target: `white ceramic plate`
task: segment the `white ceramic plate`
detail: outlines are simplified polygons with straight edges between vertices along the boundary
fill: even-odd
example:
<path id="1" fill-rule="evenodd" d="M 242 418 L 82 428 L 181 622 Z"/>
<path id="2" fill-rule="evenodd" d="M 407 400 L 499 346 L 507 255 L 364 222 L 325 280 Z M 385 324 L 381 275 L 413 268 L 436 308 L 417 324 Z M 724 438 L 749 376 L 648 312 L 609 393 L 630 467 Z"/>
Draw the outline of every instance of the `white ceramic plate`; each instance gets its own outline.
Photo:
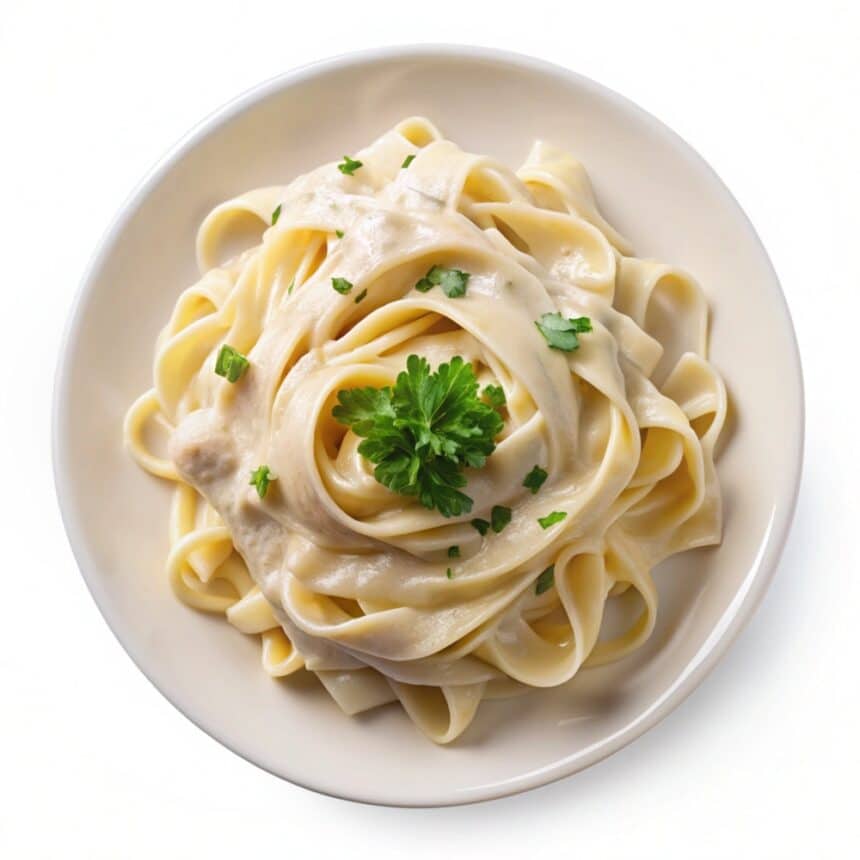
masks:
<path id="1" fill-rule="evenodd" d="M 721 181 L 681 139 L 631 102 L 569 71 L 524 57 L 475 48 L 434 46 L 385 49 L 336 58 L 293 71 L 244 95 L 199 125 L 142 183 L 110 228 L 83 282 L 60 358 L 56 387 L 54 435 L 56 484 L 67 530 L 78 564 L 103 615 L 136 664 L 184 714 L 231 749 L 278 776 L 322 792 L 363 801 L 400 805 L 456 804 L 510 794 L 574 773 L 616 751 L 660 720 L 697 686 L 746 622 L 768 585 L 789 527 L 800 474 L 803 419 L 801 372 L 791 322 L 775 274 L 753 228 Z M 726 498 L 725 536 L 721 548 L 688 553 L 667 563 L 656 573 L 661 600 L 657 630 L 644 648 L 618 664 L 583 672 L 568 686 L 482 706 L 475 722 L 459 741 L 442 749 L 425 740 L 393 705 L 356 719 L 345 717 L 312 678 L 273 681 L 260 670 L 258 639 L 242 636 L 220 619 L 197 613 L 174 599 L 162 571 L 166 548 L 167 486 L 140 471 L 124 453 L 121 442 L 122 415 L 135 396 L 150 385 L 153 343 L 181 290 L 195 279 L 194 231 L 211 206 L 246 189 L 286 181 L 305 170 L 358 148 L 407 115 L 425 114 L 462 147 L 519 165 L 534 137 L 550 138 L 573 151 L 587 165 L 603 214 L 633 241 L 638 254 L 685 266 L 701 281 L 713 306 L 712 357 L 727 382 L 735 412 L 728 441 L 717 466 Z"/>

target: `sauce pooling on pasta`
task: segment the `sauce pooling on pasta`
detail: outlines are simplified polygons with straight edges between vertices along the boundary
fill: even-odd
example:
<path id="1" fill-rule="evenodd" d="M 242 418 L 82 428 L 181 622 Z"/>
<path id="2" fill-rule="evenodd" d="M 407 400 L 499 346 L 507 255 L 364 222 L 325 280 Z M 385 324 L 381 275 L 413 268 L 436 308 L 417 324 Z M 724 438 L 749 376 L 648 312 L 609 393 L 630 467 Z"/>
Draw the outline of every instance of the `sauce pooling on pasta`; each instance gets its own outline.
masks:
<path id="1" fill-rule="evenodd" d="M 421 117 L 403 121 L 364 150 L 281 185 L 252 191 L 216 207 L 200 228 L 197 252 L 203 277 L 182 294 L 156 345 L 154 386 L 131 407 L 124 429 L 129 450 L 145 469 L 174 483 L 167 571 L 176 595 L 196 608 L 221 613 L 244 633 L 261 635 L 264 670 L 276 676 L 311 670 L 348 715 L 397 700 L 417 726 L 436 743 L 450 742 L 467 728 L 483 699 L 565 683 L 583 667 L 619 659 L 643 643 L 653 630 L 658 600 L 650 570 L 676 552 L 719 542 L 722 510 L 712 453 L 727 410 L 724 386 L 706 356 L 707 305 L 692 277 L 671 266 L 634 257 L 628 243 L 598 214 L 583 166 L 567 153 L 538 141 L 517 173 L 490 158 L 463 152 Z M 427 419 L 437 441 L 421 447 L 410 394 L 384 393 L 418 364 L 431 375 L 464 366 L 462 428 Z M 607 604 L 631 588 L 641 603 L 640 617 L 614 638 L 599 638 Z M 376 412 L 336 411 L 356 391 L 368 389 Z M 168 457 L 160 457 L 144 444 L 157 425 L 168 434 Z M 479 416 L 487 439 L 483 455 L 463 439 Z M 469 501 L 449 502 L 427 487 L 437 480 Z M 236 257 L 235 241 L 251 232 L 258 242 Z M 435 460 L 431 444 L 450 452 L 452 466 Z"/>

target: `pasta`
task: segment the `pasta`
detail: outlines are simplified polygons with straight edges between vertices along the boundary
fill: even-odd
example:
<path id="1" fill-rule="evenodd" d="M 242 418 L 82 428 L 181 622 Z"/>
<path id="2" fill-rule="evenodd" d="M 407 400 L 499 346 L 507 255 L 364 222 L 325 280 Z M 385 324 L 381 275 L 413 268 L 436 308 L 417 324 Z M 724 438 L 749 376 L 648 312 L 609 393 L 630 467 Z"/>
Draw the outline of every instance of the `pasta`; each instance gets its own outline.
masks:
<path id="1" fill-rule="evenodd" d="M 274 677 L 312 670 L 341 709 L 350 715 L 397 700 L 422 732 L 437 743 L 451 742 L 469 726 L 482 700 L 563 684 L 583 668 L 619 659 L 644 643 L 653 629 L 659 600 L 650 571 L 670 554 L 720 542 L 721 504 L 713 451 L 726 414 L 725 387 L 706 357 L 707 305 L 697 282 L 678 268 L 633 256 L 628 242 L 599 215 L 585 171 L 572 155 L 539 141 L 516 174 L 490 157 L 465 153 L 423 118 L 410 118 L 341 164 L 329 163 L 285 185 L 258 189 L 217 206 L 199 228 L 197 252 L 202 278 L 182 294 L 156 344 L 153 387 L 132 404 L 123 429 L 128 450 L 145 470 L 174 484 L 167 575 L 178 598 L 196 609 L 223 614 L 236 629 L 261 638 L 263 669 Z M 341 392 L 393 386 L 412 356 L 422 357 L 431 370 L 465 361 L 499 417 L 490 455 L 463 471 L 469 504 L 449 515 L 380 481 L 358 425 L 337 419 Z M 607 630 L 606 610 L 616 600 L 639 608 L 622 630 Z"/>

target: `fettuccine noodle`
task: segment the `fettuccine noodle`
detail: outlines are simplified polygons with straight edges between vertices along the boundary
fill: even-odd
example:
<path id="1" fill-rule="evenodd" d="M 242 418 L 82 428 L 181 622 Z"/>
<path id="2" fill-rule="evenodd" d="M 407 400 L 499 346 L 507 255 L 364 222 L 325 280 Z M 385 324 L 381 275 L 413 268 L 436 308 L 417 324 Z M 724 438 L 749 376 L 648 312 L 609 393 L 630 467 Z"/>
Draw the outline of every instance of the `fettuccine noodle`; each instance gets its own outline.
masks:
<path id="1" fill-rule="evenodd" d="M 274 677 L 312 670 L 347 715 L 397 700 L 420 729 L 435 742 L 448 743 L 467 729 L 483 699 L 566 683 L 583 667 L 617 660 L 642 644 L 654 628 L 658 598 L 650 571 L 672 553 L 720 542 L 722 506 L 712 453 L 727 410 L 723 383 L 706 358 L 707 305 L 692 277 L 671 266 L 634 257 L 628 243 L 598 214 L 585 171 L 573 156 L 539 141 L 516 174 L 489 157 L 465 153 L 421 117 L 404 121 L 353 157 L 362 165 L 350 175 L 330 163 L 288 184 L 250 191 L 213 209 L 199 230 L 197 252 L 202 278 L 182 294 L 156 345 L 153 387 L 130 408 L 124 428 L 128 449 L 144 469 L 175 484 L 166 574 L 178 598 L 197 609 L 223 614 L 241 632 L 261 636 L 263 668 Z M 481 385 L 500 385 L 505 392 L 504 427 L 484 468 L 466 470 L 473 511 L 449 518 L 383 486 L 358 448 L 361 438 L 331 415 L 339 390 L 391 385 L 412 354 L 426 357 L 433 368 L 458 356 L 471 363 Z M 593 327 L 570 353 L 550 348 L 534 322 L 549 312 L 590 319 Z M 438 288 L 422 293 L 414 286 L 434 264 L 470 273 L 466 295 L 452 298 Z M 248 370 L 235 384 L 213 372 L 224 343 L 248 358 Z M 606 605 L 636 597 L 641 607 L 624 629 L 606 633 Z M 500 505 L 512 508 L 510 525 L 481 535 L 470 523 Z M 259 464 L 268 464 L 273 480 L 263 499 L 248 480 Z M 523 478 L 537 464 L 549 475 L 537 493 L 523 485 Z M 545 529 L 537 520 L 556 510 L 568 516 Z M 348 296 L 331 289 L 335 276 L 354 285 Z M 538 589 L 536 579 L 552 566 L 554 579 Z"/>

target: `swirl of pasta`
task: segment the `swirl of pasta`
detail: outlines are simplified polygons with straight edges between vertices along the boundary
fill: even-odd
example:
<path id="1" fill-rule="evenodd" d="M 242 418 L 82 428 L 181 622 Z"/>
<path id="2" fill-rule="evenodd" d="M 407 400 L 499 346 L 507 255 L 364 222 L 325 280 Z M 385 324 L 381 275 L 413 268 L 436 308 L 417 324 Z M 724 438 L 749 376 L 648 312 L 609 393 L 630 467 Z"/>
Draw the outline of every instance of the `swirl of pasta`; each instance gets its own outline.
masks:
<path id="1" fill-rule="evenodd" d="M 126 446 L 144 469 L 175 484 L 167 572 L 176 596 L 195 608 L 221 613 L 243 633 L 262 636 L 263 668 L 275 677 L 309 669 L 348 715 L 397 700 L 420 729 L 435 742 L 449 743 L 466 729 L 483 699 L 563 684 L 583 667 L 618 659 L 643 643 L 654 627 L 658 598 L 650 570 L 671 554 L 720 541 L 721 505 L 713 451 L 727 411 L 724 385 L 706 357 L 707 303 L 694 279 L 674 267 L 633 257 L 629 244 L 599 214 L 583 167 L 567 153 L 539 141 L 517 174 L 491 158 L 463 152 L 425 119 L 411 117 L 356 154 L 359 169 L 326 164 L 288 184 L 251 191 L 216 207 L 200 227 L 197 250 L 202 279 L 183 293 L 157 343 L 153 387 L 130 408 L 125 425 Z M 484 468 L 465 470 L 473 511 L 449 518 L 383 486 L 359 449 L 360 437 L 331 414 L 339 391 L 392 385 L 411 355 L 424 356 L 433 367 L 459 356 L 470 363 L 479 383 L 504 389 L 503 428 Z M 551 349 L 534 322 L 555 311 L 565 318 L 589 317 L 592 328 L 573 352 Z M 601 636 L 607 604 L 627 590 L 639 597 L 640 615 L 617 637 Z M 466 295 L 414 288 L 432 265 L 469 273 Z M 248 358 L 247 373 L 233 383 L 212 371 L 224 343 Z M 511 523 L 499 531 L 473 528 L 472 517 L 489 518 L 493 506 L 510 507 Z M 249 483 L 249 473 L 266 463 L 274 480 L 263 499 Z M 548 474 L 538 492 L 523 484 L 534 465 Z M 153 435 L 166 434 L 167 457 L 154 453 Z M 345 294 L 332 289 L 333 277 L 352 285 Z"/>

